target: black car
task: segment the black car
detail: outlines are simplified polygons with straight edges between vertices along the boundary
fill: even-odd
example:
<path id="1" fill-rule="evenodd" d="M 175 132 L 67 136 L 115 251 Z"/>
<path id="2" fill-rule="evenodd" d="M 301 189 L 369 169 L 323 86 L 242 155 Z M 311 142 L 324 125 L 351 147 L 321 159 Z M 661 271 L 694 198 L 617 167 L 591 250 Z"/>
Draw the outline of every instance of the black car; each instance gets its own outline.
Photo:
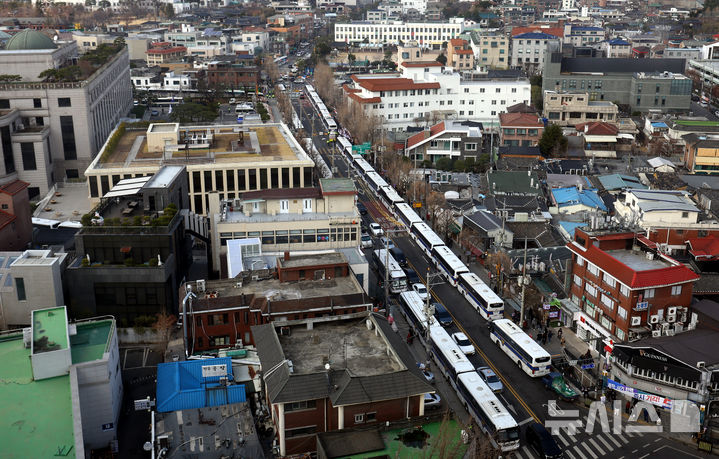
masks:
<path id="1" fill-rule="evenodd" d="M 405 272 L 407 277 L 408 283 L 410 285 L 418 283 L 422 283 L 422 282 L 417 274 L 413 269 L 409 268 L 405 268 Z"/>
<path id="2" fill-rule="evenodd" d="M 406 257 L 403 252 L 399 247 L 395 246 L 390 249 L 390 252 L 392 256 L 397 262 L 398 263 L 403 267 L 407 266 L 407 261 Z"/>
<path id="3" fill-rule="evenodd" d="M 356 205 L 357 209 L 361 215 L 365 215 L 367 214 L 367 210 L 365 206 L 361 202 L 357 202 Z"/>
<path id="4" fill-rule="evenodd" d="M 528 425 L 525 434 L 525 440 L 528 445 L 535 450 L 540 458 L 548 459 L 563 458 L 563 452 L 552 435 L 550 433 L 542 424 L 534 422 Z"/>
<path id="5" fill-rule="evenodd" d="M 434 315 L 437 320 L 441 326 L 445 327 L 451 325 L 453 321 L 451 315 L 445 307 L 440 303 L 433 303 L 434 309 L 435 310 Z"/>

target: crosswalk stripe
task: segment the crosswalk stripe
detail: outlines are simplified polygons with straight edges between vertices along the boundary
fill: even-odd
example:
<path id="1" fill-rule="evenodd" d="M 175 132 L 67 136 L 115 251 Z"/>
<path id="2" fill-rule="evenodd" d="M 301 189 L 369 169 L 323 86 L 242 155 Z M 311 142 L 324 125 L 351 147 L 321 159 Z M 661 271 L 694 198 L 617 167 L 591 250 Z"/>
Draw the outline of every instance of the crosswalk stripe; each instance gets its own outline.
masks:
<path id="1" fill-rule="evenodd" d="M 593 459 L 598 459 L 598 456 L 593 453 L 592 451 L 586 444 L 580 443 L 575 446 L 575 448 L 578 452 L 582 451 L 582 447 L 586 450 Z"/>
<path id="2" fill-rule="evenodd" d="M 604 451 L 596 441 L 592 438 L 588 438 L 587 441 L 594 447 L 594 451 L 596 451 L 603 456 L 603 455 L 607 454 Z"/>
<path id="3" fill-rule="evenodd" d="M 622 445 L 618 440 L 617 442 L 617 438 L 623 442 L 626 443 L 629 441 L 622 437 L 621 435 L 616 437 L 609 435 L 606 437 L 618 448 L 622 446 Z"/>
<path id="4" fill-rule="evenodd" d="M 534 456 L 528 448 L 527 446 L 524 446 L 521 448 L 522 454 L 526 455 L 526 457 L 530 459 L 534 459 Z"/>
<path id="5" fill-rule="evenodd" d="M 599 435 L 595 437 L 595 438 L 603 444 L 607 449 L 607 451 L 612 451 L 613 449 L 611 445 L 605 440 L 604 440 L 603 436 Z"/>
<path id="6" fill-rule="evenodd" d="M 559 438 L 561 442 L 566 446 L 564 447 L 568 447 L 570 443 L 566 440 L 562 434 L 562 432 L 560 429 L 555 436 L 555 437 Z"/>
<path id="7" fill-rule="evenodd" d="M 575 457 L 569 450 L 565 450 L 564 452 L 569 459 L 575 459 Z"/>

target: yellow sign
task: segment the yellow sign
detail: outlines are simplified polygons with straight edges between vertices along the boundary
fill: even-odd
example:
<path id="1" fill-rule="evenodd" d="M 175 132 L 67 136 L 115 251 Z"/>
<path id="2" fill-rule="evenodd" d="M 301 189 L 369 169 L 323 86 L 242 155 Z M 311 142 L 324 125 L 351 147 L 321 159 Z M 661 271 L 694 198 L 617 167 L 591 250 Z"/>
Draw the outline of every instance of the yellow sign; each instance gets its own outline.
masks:
<path id="1" fill-rule="evenodd" d="M 416 208 L 420 208 L 422 207 L 422 203 L 420 202 L 415 202 L 414 204 L 413 202 L 413 207 Z"/>

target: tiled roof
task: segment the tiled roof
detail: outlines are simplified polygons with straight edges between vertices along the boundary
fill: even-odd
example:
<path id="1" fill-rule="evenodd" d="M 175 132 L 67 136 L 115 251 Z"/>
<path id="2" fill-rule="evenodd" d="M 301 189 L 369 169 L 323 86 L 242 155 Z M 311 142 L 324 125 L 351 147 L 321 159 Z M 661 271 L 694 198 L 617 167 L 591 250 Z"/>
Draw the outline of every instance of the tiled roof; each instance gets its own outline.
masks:
<path id="1" fill-rule="evenodd" d="M 459 54 L 467 54 L 467 55 L 475 53 L 470 49 L 462 49 L 454 51 L 454 53 Z"/>
<path id="2" fill-rule="evenodd" d="M 521 34 L 532 32 L 537 32 L 551 35 L 555 37 L 564 37 L 564 31 L 563 27 L 549 27 L 529 26 L 524 27 L 514 27 L 512 30 L 512 36 L 514 37 Z"/>
<path id="3" fill-rule="evenodd" d="M 597 177 L 604 188 L 607 191 L 631 188 L 647 188 L 637 177 L 620 174 L 610 174 Z"/>
<path id="4" fill-rule="evenodd" d="M 360 78 L 355 80 L 362 87 L 370 91 L 375 92 L 379 91 L 400 90 L 423 89 L 440 89 L 440 82 L 432 82 L 418 83 L 408 78 Z"/>
<path id="5" fill-rule="evenodd" d="M 21 191 L 25 189 L 29 186 L 29 183 L 20 180 L 16 180 L 0 187 L 0 192 L 11 195 L 14 195 Z"/>
<path id="6" fill-rule="evenodd" d="M 430 128 L 430 135 L 434 135 L 440 132 L 445 130 L 445 122 L 441 122 L 431 127 Z"/>
<path id="7" fill-rule="evenodd" d="M 527 113 L 520 113 L 516 112 L 514 113 L 500 113 L 500 124 L 502 127 L 509 126 L 532 127 L 544 127 L 543 123 L 539 121 L 538 116 Z"/>
<path id="8" fill-rule="evenodd" d="M 466 41 L 462 39 L 454 38 L 456 39 L 450 39 L 450 45 L 453 46 L 462 46 Z"/>
<path id="9" fill-rule="evenodd" d="M 715 260 L 715 259 L 719 258 L 719 238 L 711 234 L 710 236 L 702 238 L 693 238 L 686 241 L 690 247 L 690 252 L 693 256 L 701 261 Z"/>
<path id="10" fill-rule="evenodd" d="M 361 90 L 359 89 L 353 88 L 346 84 L 343 84 L 342 86 L 343 90 L 344 90 L 349 93 L 354 93 L 361 92 Z"/>
<path id="11" fill-rule="evenodd" d="M 578 132 L 582 132 L 587 135 L 608 135 L 612 136 L 617 134 L 619 131 L 617 127 L 611 124 L 603 122 L 589 122 L 576 125 L 576 129 Z"/>
<path id="12" fill-rule="evenodd" d="M 695 281 L 701 277 L 682 264 L 660 268 L 641 271 L 636 271 L 618 260 L 608 253 L 592 245 L 589 246 L 585 251 L 581 250 L 578 246 L 570 242 L 567 246 L 570 250 L 588 260 L 607 272 L 624 284 L 634 289 L 648 288 L 666 286 Z"/>
<path id="13" fill-rule="evenodd" d="M 555 35 L 539 32 L 530 32 L 512 36 L 515 39 L 543 39 L 547 40 L 557 38 Z"/>
<path id="14" fill-rule="evenodd" d="M 372 97 L 364 98 L 359 95 L 355 93 L 351 93 L 347 96 L 358 103 L 366 104 L 371 103 L 373 104 L 382 102 L 380 97 Z"/>
<path id="15" fill-rule="evenodd" d="M 426 131 L 422 131 L 408 138 L 407 143 L 407 148 L 410 148 L 426 139 L 427 137 L 428 132 Z"/>
<path id="16" fill-rule="evenodd" d="M 607 211 L 606 207 L 595 190 L 589 189 L 582 189 L 581 191 L 575 186 L 551 189 L 552 196 L 559 207 L 581 204 L 588 207 L 605 211 Z"/>

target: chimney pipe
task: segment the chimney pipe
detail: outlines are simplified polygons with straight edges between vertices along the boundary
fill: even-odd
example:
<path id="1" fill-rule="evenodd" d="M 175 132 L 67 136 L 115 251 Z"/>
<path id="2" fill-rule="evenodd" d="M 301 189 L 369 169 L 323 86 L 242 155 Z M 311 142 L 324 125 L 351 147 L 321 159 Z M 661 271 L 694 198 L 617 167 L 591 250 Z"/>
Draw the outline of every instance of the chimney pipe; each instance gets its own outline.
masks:
<path id="1" fill-rule="evenodd" d="M 290 259 L 290 253 L 289 251 L 285 251 L 284 254 L 284 261 L 289 261 Z"/>

